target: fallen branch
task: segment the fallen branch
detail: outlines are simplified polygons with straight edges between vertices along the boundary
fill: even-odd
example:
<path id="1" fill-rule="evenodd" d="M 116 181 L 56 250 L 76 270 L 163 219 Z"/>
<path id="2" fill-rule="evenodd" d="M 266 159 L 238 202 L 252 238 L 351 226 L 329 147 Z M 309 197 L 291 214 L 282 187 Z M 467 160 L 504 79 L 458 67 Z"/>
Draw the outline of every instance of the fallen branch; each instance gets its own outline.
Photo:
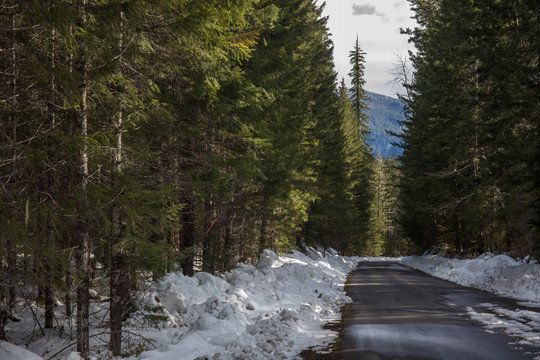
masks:
<path id="1" fill-rule="evenodd" d="M 142 338 L 143 340 L 152 345 L 154 349 L 158 348 L 154 345 L 153 341 L 141 335 L 128 330 L 123 330 L 122 333 L 126 333 L 134 336 Z M 48 358 L 46 359 L 48 360 L 52 360 L 53 358 L 69 348 L 77 344 L 77 342 L 72 342 L 55 353 Z M 105 335 L 109 335 L 112 333 L 110 332 L 101 332 L 89 336 L 89 338 L 98 337 L 96 336 Z"/>
<path id="2" fill-rule="evenodd" d="M 35 313 L 32 307 L 24 293 L 19 283 L 17 283 L 19 290 L 23 298 L 30 309 L 34 319 L 36 323 L 37 323 L 42 334 L 43 335 L 45 335 L 45 332 L 41 326 L 36 314 Z"/>

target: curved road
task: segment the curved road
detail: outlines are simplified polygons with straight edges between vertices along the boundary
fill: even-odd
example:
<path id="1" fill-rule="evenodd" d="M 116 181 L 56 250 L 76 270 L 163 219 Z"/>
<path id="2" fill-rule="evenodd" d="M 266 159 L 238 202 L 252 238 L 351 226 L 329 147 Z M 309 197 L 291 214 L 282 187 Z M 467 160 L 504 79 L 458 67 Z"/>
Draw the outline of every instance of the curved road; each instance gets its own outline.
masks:
<path id="1" fill-rule="evenodd" d="M 431 277 L 420 272 L 397 264 L 378 262 L 361 263 L 350 275 L 347 287 L 347 293 L 354 301 L 343 310 L 343 327 L 338 357 L 345 360 L 354 359 L 398 359 L 439 360 L 511 360 L 534 359 L 540 349 L 516 344 L 515 340 L 501 333 L 487 333 L 481 324 L 470 319 L 465 310 L 466 307 L 488 302 L 508 307 L 515 306 L 513 300 L 494 296 L 484 292 L 459 286 L 449 282 Z"/>

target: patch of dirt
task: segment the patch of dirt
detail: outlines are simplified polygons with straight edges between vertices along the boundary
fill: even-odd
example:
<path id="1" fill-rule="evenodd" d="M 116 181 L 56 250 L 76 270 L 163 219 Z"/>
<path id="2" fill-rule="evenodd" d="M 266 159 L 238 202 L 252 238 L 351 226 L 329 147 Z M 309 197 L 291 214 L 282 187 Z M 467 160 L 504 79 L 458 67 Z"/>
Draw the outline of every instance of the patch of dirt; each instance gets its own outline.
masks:
<path id="1" fill-rule="evenodd" d="M 334 322 L 329 322 L 322 327 L 327 330 L 335 331 L 339 334 L 335 341 L 324 348 L 318 348 L 314 347 L 307 349 L 303 350 L 299 355 L 301 359 L 306 360 L 335 360 L 339 359 L 338 355 L 336 351 L 340 340 L 342 325 L 341 321 Z"/>
<path id="2" fill-rule="evenodd" d="M 334 342 L 330 344 L 325 348 L 318 348 L 314 347 L 307 349 L 303 350 L 299 355 L 301 359 L 306 360 L 338 360 L 339 358 L 338 351 L 342 337 L 343 319 L 338 320 L 340 321 L 329 322 L 323 326 L 324 329 L 334 331 L 338 333 L 338 335 Z M 340 313 L 343 314 L 344 308 L 351 305 L 346 303 L 341 309 Z M 350 273 L 346 283 L 345 289 L 349 283 L 350 277 Z"/>
<path id="3" fill-rule="evenodd" d="M 338 358 L 337 354 L 335 353 L 323 353 L 310 349 L 305 349 L 307 350 L 303 350 L 300 354 L 300 357 L 304 360 L 337 360 Z"/>

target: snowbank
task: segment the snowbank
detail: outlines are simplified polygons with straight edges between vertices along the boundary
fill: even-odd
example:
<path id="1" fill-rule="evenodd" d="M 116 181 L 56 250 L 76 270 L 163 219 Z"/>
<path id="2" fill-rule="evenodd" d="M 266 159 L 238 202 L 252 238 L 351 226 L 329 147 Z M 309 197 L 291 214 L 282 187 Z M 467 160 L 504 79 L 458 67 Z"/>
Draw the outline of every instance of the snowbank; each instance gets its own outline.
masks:
<path id="1" fill-rule="evenodd" d="M 5 360 L 44 360 L 40 356 L 23 348 L 5 341 L 0 340 L 0 359 Z"/>
<path id="2" fill-rule="evenodd" d="M 533 263 L 527 264 L 515 260 L 505 255 L 495 255 L 487 253 L 475 259 L 463 260 L 443 258 L 434 255 L 414 256 L 400 258 L 399 262 L 439 278 L 445 279 L 461 285 L 472 287 L 521 300 L 533 302 L 540 302 L 540 265 Z"/>
<path id="3" fill-rule="evenodd" d="M 190 278 L 178 273 L 171 273 L 143 294 L 141 301 L 143 310 L 131 318 L 133 326 L 140 328 L 140 324 L 147 322 L 146 330 L 139 333 L 146 338 L 152 338 L 157 349 L 143 352 L 139 358 L 156 360 L 185 359 L 291 359 L 307 347 L 328 345 L 335 337 L 335 333 L 321 328 L 326 322 L 339 319 L 341 306 L 350 301 L 344 292 L 344 285 L 348 273 L 356 267 L 360 258 L 345 258 L 332 251 L 323 256 L 320 252 L 313 251 L 306 255 L 296 251 L 281 257 L 266 249 L 257 266 L 240 264 L 235 269 L 217 276 L 201 272 Z M 149 319 L 157 320 L 150 326 Z"/>

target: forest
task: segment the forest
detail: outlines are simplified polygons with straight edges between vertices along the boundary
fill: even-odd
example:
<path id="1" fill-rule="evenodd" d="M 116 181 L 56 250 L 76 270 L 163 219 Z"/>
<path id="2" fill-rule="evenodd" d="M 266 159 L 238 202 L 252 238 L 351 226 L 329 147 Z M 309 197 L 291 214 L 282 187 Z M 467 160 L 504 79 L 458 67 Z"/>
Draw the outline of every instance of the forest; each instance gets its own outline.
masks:
<path id="1" fill-rule="evenodd" d="M 264 248 L 280 252 L 312 246 L 331 247 L 347 255 L 396 256 L 442 246 L 462 256 L 487 251 L 529 255 L 538 243 L 538 165 L 540 6 L 535 0 L 492 1 L 410 0 L 420 26 L 404 30 L 418 50 L 410 54 L 414 78 L 402 77 L 406 118 L 400 138 L 403 154 L 398 158 L 374 157 L 370 144 L 364 74 L 365 55 L 357 39 L 350 53 L 349 85 L 334 72 L 333 48 L 321 7 L 313 0 L 25 0 L 7 0 L 0 2 L 0 187 L 0 340 L 8 339 L 4 328 L 17 302 L 33 301 L 45 312 L 38 328 L 55 329 L 54 306 L 61 299 L 68 316 L 76 318 L 77 352 L 89 357 L 89 297 L 99 277 L 109 300 L 109 349 L 114 357 L 122 354 L 122 323 L 133 309 L 131 297 L 144 283 L 176 270 L 190 276 L 198 271 L 213 272 L 231 269 L 239 262 L 256 263 Z"/>
<path id="2" fill-rule="evenodd" d="M 532 253 L 539 254 L 539 207 L 540 155 L 539 136 L 540 114 L 540 20 L 540 3 L 536 1 L 487 1 L 421 0 L 412 2 L 419 28 L 406 30 L 417 49 L 417 54 L 410 54 L 415 78 L 407 82 L 405 131 L 402 136 L 403 152 L 400 162 L 403 179 L 400 186 L 401 222 L 406 235 L 421 249 L 437 245 L 448 247 L 454 253 L 467 255 L 486 251 L 507 253 L 520 258 Z"/>
<path id="3" fill-rule="evenodd" d="M 339 88 L 333 67 L 332 46 L 321 9 L 312 0 L 262 1 L 249 0 L 227 1 L 115 1 L 10 1 L 1 3 L 0 61 L 2 65 L 0 95 L 1 166 L 0 239 L 1 279 L 0 339 L 6 339 L 4 328 L 9 315 L 24 292 L 44 309 L 43 329 L 54 328 L 54 304 L 60 298 L 69 316 L 76 315 L 77 349 L 84 358 L 89 355 L 89 295 L 98 277 L 107 276 L 110 301 L 110 349 L 114 356 L 121 354 L 122 321 L 130 311 L 130 295 L 144 282 L 180 269 L 187 276 L 201 270 L 209 272 L 229 269 L 238 262 L 256 262 L 262 249 L 281 251 L 315 244 L 354 254 L 366 247 L 373 199 L 370 186 L 373 158 L 364 138 L 367 133 L 363 84 L 363 53 L 358 44 L 351 54 L 354 89 Z M 352 91 L 354 103 L 347 96 Z"/>

